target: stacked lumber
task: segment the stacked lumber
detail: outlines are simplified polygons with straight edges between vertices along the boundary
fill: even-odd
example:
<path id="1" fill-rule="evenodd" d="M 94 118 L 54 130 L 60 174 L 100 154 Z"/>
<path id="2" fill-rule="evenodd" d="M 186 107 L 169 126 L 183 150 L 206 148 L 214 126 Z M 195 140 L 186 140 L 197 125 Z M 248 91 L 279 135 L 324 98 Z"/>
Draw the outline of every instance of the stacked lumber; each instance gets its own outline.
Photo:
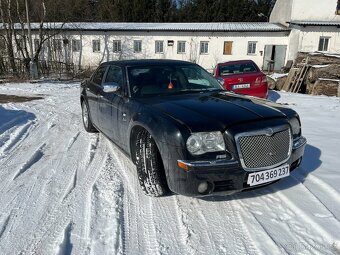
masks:
<path id="1" fill-rule="evenodd" d="M 312 85 L 308 88 L 308 94 L 315 95 L 337 96 L 339 96 L 340 90 L 340 80 L 324 79 L 317 79 L 317 81 Z"/>
<path id="2" fill-rule="evenodd" d="M 287 79 L 282 89 L 289 92 L 299 93 L 306 93 L 316 95 L 339 96 L 340 92 L 339 84 L 340 82 L 340 55 L 331 54 L 315 53 L 299 53 L 294 66 L 290 71 L 288 75 Z"/>
<path id="3" fill-rule="evenodd" d="M 309 60 L 308 61 L 310 65 L 321 65 L 336 64 L 340 64 L 340 55 L 336 54 L 330 54 L 318 52 L 307 53 L 299 52 L 297 57 L 295 61 L 295 65 L 299 63 L 303 63 L 306 58 L 308 57 Z"/>

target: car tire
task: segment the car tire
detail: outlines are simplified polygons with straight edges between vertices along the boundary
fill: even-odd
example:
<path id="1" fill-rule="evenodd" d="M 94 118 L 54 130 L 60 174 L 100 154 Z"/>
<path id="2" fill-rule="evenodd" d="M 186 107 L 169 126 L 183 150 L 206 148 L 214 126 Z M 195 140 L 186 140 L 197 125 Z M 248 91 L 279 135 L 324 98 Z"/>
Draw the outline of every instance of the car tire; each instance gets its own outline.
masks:
<path id="1" fill-rule="evenodd" d="M 146 195 L 155 197 L 164 196 L 168 190 L 165 177 L 163 163 L 159 152 L 154 140 L 150 134 L 145 130 L 143 130 L 138 133 L 136 141 L 136 164 L 139 182 L 143 191 Z"/>
<path id="2" fill-rule="evenodd" d="M 84 100 L 83 100 L 81 105 L 82 111 L 82 119 L 85 130 L 90 133 L 94 133 L 98 132 L 96 128 L 93 126 L 89 111 L 88 105 L 86 101 Z"/>

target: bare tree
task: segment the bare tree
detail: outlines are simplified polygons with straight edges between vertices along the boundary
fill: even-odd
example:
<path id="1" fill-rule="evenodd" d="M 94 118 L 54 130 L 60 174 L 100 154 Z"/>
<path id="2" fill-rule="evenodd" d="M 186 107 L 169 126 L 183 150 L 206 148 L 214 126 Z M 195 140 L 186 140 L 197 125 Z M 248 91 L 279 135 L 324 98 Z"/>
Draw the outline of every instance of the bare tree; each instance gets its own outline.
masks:
<path id="1" fill-rule="evenodd" d="M 17 70 L 13 48 L 13 31 L 14 25 L 12 17 L 12 0 L 0 0 L 0 12 L 1 20 L 4 32 L 4 35 L 0 35 L 4 40 L 6 44 L 7 53 L 8 55 L 10 64 L 12 71 L 15 75 L 17 74 Z"/>

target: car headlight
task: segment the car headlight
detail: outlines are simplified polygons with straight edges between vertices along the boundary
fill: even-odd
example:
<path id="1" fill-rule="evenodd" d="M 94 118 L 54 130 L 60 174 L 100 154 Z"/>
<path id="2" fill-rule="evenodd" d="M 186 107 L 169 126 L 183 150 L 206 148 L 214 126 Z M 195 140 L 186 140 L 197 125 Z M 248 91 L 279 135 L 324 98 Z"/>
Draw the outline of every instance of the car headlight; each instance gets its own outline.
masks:
<path id="1" fill-rule="evenodd" d="M 188 151 L 193 155 L 200 155 L 209 152 L 225 151 L 225 145 L 222 133 L 220 132 L 200 132 L 198 133 L 193 133 L 188 139 L 186 143 Z"/>
<path id="2" fill-rule="evenodd" d="M 292 130 L 293 136 L 295 137 L 299 135 L 300 135 L 301 131 L 301 128 L 300 123 L 298 119 L 298 118 L 295 117 L 289 120 Z"/>

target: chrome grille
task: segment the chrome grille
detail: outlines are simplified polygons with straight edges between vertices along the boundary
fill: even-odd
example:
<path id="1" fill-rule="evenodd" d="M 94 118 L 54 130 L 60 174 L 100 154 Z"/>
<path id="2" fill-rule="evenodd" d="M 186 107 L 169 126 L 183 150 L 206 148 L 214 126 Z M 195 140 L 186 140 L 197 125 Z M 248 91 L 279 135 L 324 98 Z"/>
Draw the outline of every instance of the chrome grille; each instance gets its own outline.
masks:
<path id="1" fill-rule="evenodd" d="M 248 169 L 252 170 L 257 169 L 264 169 L 277 166 L 278 165 L 285 162 L 290 156 L 291 152 L 292 140 L 291 133 L 289 127 L 285 126 L 284 125 L 284 129 L 277 129 L 268 129 L 272 132 L 268 132 L 267 130 L 257 131 L 252 133 L 240 134 L 236 138 L 238 150 L 242 165 L 246 170 Z"/>

